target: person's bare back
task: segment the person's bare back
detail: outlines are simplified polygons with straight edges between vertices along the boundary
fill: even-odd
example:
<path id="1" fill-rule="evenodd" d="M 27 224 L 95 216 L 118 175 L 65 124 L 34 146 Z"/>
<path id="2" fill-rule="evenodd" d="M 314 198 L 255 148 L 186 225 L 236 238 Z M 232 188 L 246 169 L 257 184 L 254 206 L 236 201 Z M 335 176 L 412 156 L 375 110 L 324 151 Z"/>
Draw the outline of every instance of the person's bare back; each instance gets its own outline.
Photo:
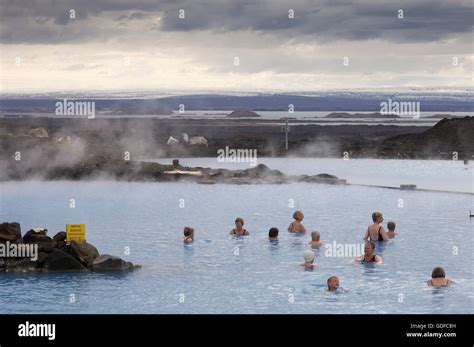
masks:
<path id="1" fill-rule="evenodd" d="M 375 224 L 370 225 L 367 230 L 364 237 L 364 240 L 368 240 L 370 238 L 371 241 L 386 241 L 388 240 L 388 236 L 382 226 L 376 223 L 373 223 Z"/>
<path id="2" fill-rule="evenodd" d="M 302 233 L 306 232 L 306 228 L 304 226 L 301 222 L 296 220 L 297 221 L 292 222 L 288 227 L 288 231 L 291 232 L 298 233 Z"/>
<path id="3" fill-rule="evenodd" d="M 366 242 L 367 240 L 374 241 L 388 241 L 388 236 L 385 231 L 385 230 L 381 224 L 383 221 L 383 215 L 379 212 L 374 212 L 372 215 L 372 219 L 374 223 L 369 226 L 363 238 Z"/>

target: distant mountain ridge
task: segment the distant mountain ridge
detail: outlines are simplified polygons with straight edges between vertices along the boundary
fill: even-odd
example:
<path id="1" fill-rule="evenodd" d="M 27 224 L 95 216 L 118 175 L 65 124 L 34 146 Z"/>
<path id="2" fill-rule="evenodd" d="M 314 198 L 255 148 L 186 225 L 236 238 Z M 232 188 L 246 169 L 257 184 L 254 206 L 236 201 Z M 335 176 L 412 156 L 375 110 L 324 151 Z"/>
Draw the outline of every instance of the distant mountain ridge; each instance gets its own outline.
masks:
<path id="1" fill-rule="evenodd" d="M 217 110 L 226 111 L 241 110 L 258 111 L 262 110 L 269 111 L 313 111 L 344 112 L 348 110 L 356 112 L 381 112 L 381 103 L 391 99 L 395 101 L 414 102 L 419 102 L 421 112 L 472 112 L 474 108 L 474 93 L 418 93 L 392 93 L 322 92 L 312 95 L 284 94 L 225 95 L 221 94 L 199 94 L 150 97 L 151 95 L 134 98 L 128 97 L 120 98 L 77 94 L 63 95 L 44 97 L 24 96 L 0 96 L 0 112 L 49 112 L 54 109 L 54 103 L 64 98 L 95 101 L 98 112 L 125 114 L 170 114 L 172 110 L 178 110 L 183 108 L 187 111 L 198 110 Z"/>

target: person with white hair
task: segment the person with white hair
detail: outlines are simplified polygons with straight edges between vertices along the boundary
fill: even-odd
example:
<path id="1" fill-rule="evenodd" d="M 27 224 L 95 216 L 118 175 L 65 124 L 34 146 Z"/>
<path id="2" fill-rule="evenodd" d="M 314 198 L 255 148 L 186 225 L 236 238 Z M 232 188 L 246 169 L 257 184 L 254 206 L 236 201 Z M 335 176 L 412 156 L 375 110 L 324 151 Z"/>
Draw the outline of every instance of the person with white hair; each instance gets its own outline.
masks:
<path id="1" fill-rule="evenodd" d="M 303 254 L 304 261 L 305 262 L 300 265 L 303 266 L 305 270 L 309 271 L 313 270 L 315 266 L 314 263 L 315 254 L 310 250 L 306 250 Z"/>

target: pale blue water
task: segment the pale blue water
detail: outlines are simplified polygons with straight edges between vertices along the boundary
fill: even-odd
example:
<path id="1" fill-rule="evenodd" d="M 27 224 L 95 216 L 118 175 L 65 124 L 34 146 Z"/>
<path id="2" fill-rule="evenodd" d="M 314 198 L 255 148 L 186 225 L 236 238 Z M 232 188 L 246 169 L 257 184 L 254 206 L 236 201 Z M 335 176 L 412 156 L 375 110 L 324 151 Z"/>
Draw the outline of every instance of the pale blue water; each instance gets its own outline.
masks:
<path id="1" fill-rule="evenodd" d="M 100 252 L 114 254 L 143 265 L 143 269 L 127 274 L 94 274 L 0 273 L 0 313 L 473 313 L 473 224 L 466 214 L 474 207 L 472 195 L 402 191 L 377 188 L 310 184 L 254 185 L 249 186 L 164 183 L 69 182 L 13 182 L 1 184 L 1 221 L 20 221 L 23 233 L 34 226 L 46 226 L 52 236 L 68 223 L 86 223 L 87 240 L 96 245 Z M 323 242 L 358 243 L 370 222 L 370 215 L 375 209 L 384 212 L 385 220 L 394 219 L 397 223 L 398 237 L 378 251 L 385 262 L 379 266 L 367 266 L 352 263 L 351 258 L 327 257 L 323 248 L 316 257 L 317 270 L 307 273 L 299 266 L 310 235 L 299 237 L 285 232 L 294 209 L 301 209 L 306 215 L 304 222 L 308 229 L 319 228 Z M 425 284 L 434 266 L 443 266 L 448 276 L 457 283 L 450 288 L 435 289 Z M 250 236 L 242 239 L 229 238 L 228 233 L 238 215 L 245 219 Z M 336 274 L 346 292 L 338 295 L 325 293 L 326 279 Z M 196 242 L 185 247 L 180 239 L 184 225 L 193 225 L 196 230 Z M 268 229 L 273 226 L 280 228 L 280 242 L 274 246 L 266 240 Z M 76 209 L 69 208 L 69 198 L 76 198 Z M 124 255 L 125 246 L 130 248 L 130 255 Z M 71 294 L 75 294 L 75 303 L 70 302 Z M 290 199 L 294 199 L 294 207 L 289 206 Z M 399 207 L 399 199 L 403 199 L 403 208 Z"/>

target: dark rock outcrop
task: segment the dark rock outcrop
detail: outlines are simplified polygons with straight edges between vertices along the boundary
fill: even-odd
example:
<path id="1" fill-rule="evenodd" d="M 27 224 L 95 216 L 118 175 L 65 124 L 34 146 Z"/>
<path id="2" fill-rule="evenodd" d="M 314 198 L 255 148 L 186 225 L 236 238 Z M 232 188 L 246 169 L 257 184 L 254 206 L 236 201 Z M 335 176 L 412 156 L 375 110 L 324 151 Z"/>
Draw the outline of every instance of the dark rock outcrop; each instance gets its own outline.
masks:
<path id="1" fill-rule="evenodd" d="M 118 271 L 131 271 L 135 269 L 135 264 L 134 266 L 131 262 L 127 262 L 118 257 L 110 255 L 99 255 L 93 262 L 92 267 L 93 271 L 99 272 Z"/>
<path id="2" fill-rule="evenodd" d="M 57 242 L 64 241 L 66 240 L 67 236 L 66 232 L 62 231 L 59 232 L 55 235 L 53 236 L 53 240 Z"/>
<path id="3" fill-rule="evenodd" d="M 92 267 L 93 262 L 99 255 L 98 249 L 85 241 L 81 242 L 71 241 L 69 253 L 80 261 L 84 266 L 88 268 Z"/>
<path id="4" fill-rule="evenodd" d="M 41 252 L 49 253 L 52 252 L 53 249 L 57 247 L 57 243 L 53 240 L 49 242 L 39 242 L 38 245 L 38 250 Z"/>
<path id="5" fill-rule="evenodd" d="M 85 241 L 78 241 L 72 240 L 70 244 L 66 243 L 66 233 L 62 231 L 57 233 L 53 239 L 47 236 L 47 229 L 43 228 L 35 228 L 28 231 L 23 237 L 24 243 L 21 237 L 20 223 L 0 223 L 0 233 L 3 237 L 0 242 L 18 243 L 26 247 L 35 247 L 37 253 L 27 254 L 33 258 L 20 258 L 13 255 L 6 258 L 0 258 L 0 271 L 16 272 L 47 271 L 130 271 L 140 267 L 130 262 L 125 261 L 118 257 L 107 255 L 100 256 L 96 247 Z M 24 257 L 25 253 L 20 254 Z"/>
<path id="6" fill-rule="evenodd" d="M 56 241 L 56 246 L 58 249 L 62 249 L 66 246 L 66 242 L 64 241 L 58 241 L 57 243 Z"/>
<path id="7" fill-rule="evenodd" d="M 36 231 L 33 229 L 31 229 L 24 235 L 23 240 L 25 243 L 46 242 L 52 242 L 53 240 L 52 238 L 46 235 L 47 233 L 47 229 L 44 229 Z"/>
<path id="8" fill-rule="evenodd" d="M 44 264 L 47 260 L 49 256 L 49 253 L 43 252 L 39 251 L 41 252 L 38 252 L 38 257 L 37 262 L 40 267 L 44 265 Z"/>
<path id="9" fill-rule="evenodd" d="M 421 157 L 425 158 L 434 157 L 443 157 L 446 159 L 452 159 L 453 153 L 457 152 L 459 159 L 467 158 L 471 158 L 474 152 L 474 117 L 467 116 L 463 118 L 443 119 L 433 127 L 418 134 L 409 134 L 394 136 L 383 141 L 379 151 L 380 156 L 415 158 Z"/>
<path id="10" fill-rule="evenodd" d="M 16 240 L 21 240 L 21 229 L 19 223 L 9 223 L 5 222 L 0 224 L 0 242 L 8 241 L 13 242 L 18 241 Z"/>
<path id="11" fill-rule="evenodd" d="M 61 250 L 57 249 L 53 249 L 46 261 L 44 268 L 47 271 L 86 271 L 88 270 L 80 263 L 81 262 L 69 254 Z"/>

